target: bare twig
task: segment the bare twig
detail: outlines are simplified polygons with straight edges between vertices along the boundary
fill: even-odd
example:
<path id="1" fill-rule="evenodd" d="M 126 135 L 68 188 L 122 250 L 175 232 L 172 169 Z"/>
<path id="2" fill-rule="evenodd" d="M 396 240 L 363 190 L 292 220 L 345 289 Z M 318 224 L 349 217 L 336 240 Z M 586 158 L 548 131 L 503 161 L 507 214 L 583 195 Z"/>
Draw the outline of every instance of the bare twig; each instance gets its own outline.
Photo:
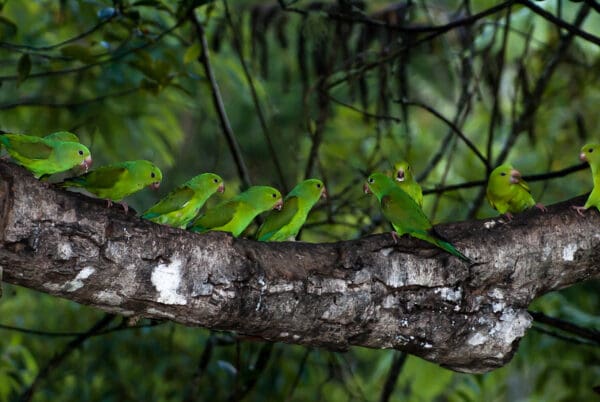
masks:
<path id="1" fill-rule="evenodd" d="M 405 362 L 408 355 L 403 352 L 394 352 L 394 357 L 380 397 L 380 402 L 385 402 L 389 401 L 395 387 L 396 381 L 400 374 Z"/>
<path id="2" fill-rule="evenodd" d="M 227 114 L 216 78 L 210 62 L 208 45 L 204 29 L 197 17 L 194 10 L 189 11 L 189 18 L 195 28 L 201 47 L 201 53 L 199 57 L 199 61 L 203 66 L 209 81 L 214 105 L 225 137 L 236 165 L 239 175 L 244 187 L 248 188 L 251 184 L 250 177 L 242 155 L 241 150 L 230 123 Z"/>
<path id="3" fill-rule="evenodd" d="M 242 47 L 240 41 L 240 33 L 233 21 L 233 20 L 227 1 L 223 0 L 227 20 L 233 33 L 233 39 L 234 47 L 241 64 L 250 89 L 253 101 L 262 130 L 264 136 L 270 153 L 271 159 L 274 165 L 283 192 L 287 193 L 288 188 L 280 161 L 272 141 L 270 130 L 266 121 L 254 83 L 252 75 L 244 58 Z"/>

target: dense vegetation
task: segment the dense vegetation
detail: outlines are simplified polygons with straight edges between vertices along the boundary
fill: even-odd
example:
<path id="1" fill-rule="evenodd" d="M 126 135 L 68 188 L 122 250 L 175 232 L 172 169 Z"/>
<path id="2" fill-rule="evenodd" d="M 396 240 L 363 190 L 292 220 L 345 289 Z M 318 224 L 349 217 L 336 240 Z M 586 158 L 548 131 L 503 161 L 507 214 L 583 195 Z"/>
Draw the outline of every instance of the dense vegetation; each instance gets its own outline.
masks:
<path id="1" fill-rule="evenodd" d="M 581 144 L 598 139 L 600 88 L 600 7 L 595 1 L 505 1 L 389 2 L 233 1 L 6 1 L 0 2 L 0 130 L 40 135 L 60 130 L 75 131 L 92 152 L 96 165 L 128 159 L 150 159 L 162 167 L 165 177 L 160 193 L 140 192 L 129 203 L 141 211 L 178 184 L 199 172 L 213 171 L 225 178 L 228 198 L 250 184 L 271 184 L 284 192 L 304 177 L 322 177 L 331 197 L 314 209 L 301 240 L 318 242 L 354 238 L 390 229 L 380 216 L 374 200 L 362 195 L 362 182 L 368 172 L 389 170 L 398 159 L 409 159 L 426 191 L 425 212 L 436 222 L 494 216 L 484 199 L 485 177 L 496 165 L 509 160 L 527 177 L 537 200 L 549 204 L 587 192 L 591 187 L 590 172 L 576 160 Z M 530 308 L 595 331 L 577 331 L 561 322 L 544 323 L 540 315 L 510 365 L 485 375 L 458 374 L 399 352 L 355 348 L 346 353 L 254 341 L 239 336 L 143 319 L 135 323 L 29 290 L 5 285 L 0 305 L 0 400 L 180 400 L 411 400 L 487 401 L 592 400 L 600 383 L 599 285 L 593 281 L 538 299 Z M 215 108 L 215 96 L 222 97 L 224 109 Z"/>

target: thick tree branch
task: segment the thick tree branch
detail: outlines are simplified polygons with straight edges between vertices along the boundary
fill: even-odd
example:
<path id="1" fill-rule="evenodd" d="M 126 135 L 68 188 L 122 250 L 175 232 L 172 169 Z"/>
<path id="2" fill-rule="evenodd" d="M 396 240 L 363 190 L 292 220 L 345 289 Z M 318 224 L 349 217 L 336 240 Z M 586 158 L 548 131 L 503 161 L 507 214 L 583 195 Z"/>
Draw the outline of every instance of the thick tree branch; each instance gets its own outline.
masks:
<path id="1" fill-rule="evenodd" d="M 261 243 L 215 232 L 200 235 L 144 221 L 117 208 L 107 209 L 104 202 L 46 186 L 17 166 L 0 161 L 0 265 L 4 271 L 4 281 L 45 292 L 114 313 L 167 319 L 188 325 L 234 331 L 271 340 L 344 350 L 351 345 L 399 349 L 459 371 L 484 372 L 507 364 L 532 320 L 526 309 L 533 298 L 587 279 L 600 278 L 600 216 L 597 211 L 588 211 L 583 219 L 569 208 L 572 203 L 582 204 L 583 197 L 551 206 L 546 214 L 533 210 L 516 216 L 509 224 L 498 218 L 441 225 L 436 229 L 453 241 L 459 249 L 479 263 L 470 266 L 418 240 L 403 237 L 396 245 L 389 234 L 371 236 L 354 241 L 320 244 L 295 242 Z"/>

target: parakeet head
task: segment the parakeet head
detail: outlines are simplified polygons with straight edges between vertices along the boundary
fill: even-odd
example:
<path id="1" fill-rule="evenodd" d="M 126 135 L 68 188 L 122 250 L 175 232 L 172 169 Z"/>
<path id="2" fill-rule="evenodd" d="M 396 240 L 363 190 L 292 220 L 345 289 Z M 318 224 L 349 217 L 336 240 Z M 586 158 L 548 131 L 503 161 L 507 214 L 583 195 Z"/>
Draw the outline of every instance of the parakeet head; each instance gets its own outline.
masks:
<path id="1" fill-rule="evenodd" d="M 239 197 L 255 207 L 256 208 L 265 211 L 271 209 L 282 210 L 283 204 L 281 193 L 275 188 L 267 186 L 252 186 L 239 196 Z"/>
<path id="2" fill-rule="evenodd" d="M 394 180 L 401 182 L 411 182 L 413 179 L 413 175 L 411 166 L 405 161 L 400 161 L 394 165 Z"/>
<path id="3" fill-rule="evenodd" d="M 307 179 L 295 186 L 290 192 L 286 198 L 290 196 L 298 196 L 312 203 L 316 203 L 320 198 L 327 198 L 327 192 L 325 187 L 322 181 L 317 179 Z"/>
<path id="4" fill-rule="evenodd" d="M 592 143 L 588 144 L 584 145 L 581 149 L 579 157 L 581 161 L 587 162 L 596 165 L 600 164 L 600 144 Z"/>
<path id="5" fill-rule="evenodd" d="M 223 193 L 225 190 L 223 179 L 219 175 L 212 173 L 203 173 L 192 178 L 188 183 L 191 188 L 195 190 L 202 190 L 212 192 L 219 191 L 217 192 Z"/>
<path id="6" fill-rule="evenodd" d="M 368 177 L 366 182 L 363 187 L 365 194 L 375 194 L 379 199 L 383 195 L 388 193 L 390 189 L 395 187 L 394 181 L 390 178 L 384 174 L 380 173 L 373 173 Z"/>
<path id="7" fill-rule="evenodd" d="M 144 160 L 138 160 L 136 161 L 132 161 L 126 162 L 128 165 L 128 169 L 130 173 L 135 179 L 136 183 L 141 183 L 143 187 L 148 186 L 155 190 L 156 190 L 160 187 L 160 183 L 162 179 L 162 173 L 160 169 L 152 163 L 148 161 Z"/>
<path id="8" fill-rule="evenodd" d="M 57 159 L 73 161 L 73 167 L 78 166 L 86 171 L 86 172 L 92 164 L 92 158 L 89 149 L 84 145 L 77 142 L 69 142 L 58 141 L 54 144 L 58 144 L 54 148 L 56 153 Z"/>
<path id="9" fill-rule="evenodd" d="M 521 181 L 521 173 L 517 170 L 513 168 L 510 164 L 504 164 L 495 168 L 490 174 L 489 181 L 491 185 L 503 185 L 516 184 Z"/>

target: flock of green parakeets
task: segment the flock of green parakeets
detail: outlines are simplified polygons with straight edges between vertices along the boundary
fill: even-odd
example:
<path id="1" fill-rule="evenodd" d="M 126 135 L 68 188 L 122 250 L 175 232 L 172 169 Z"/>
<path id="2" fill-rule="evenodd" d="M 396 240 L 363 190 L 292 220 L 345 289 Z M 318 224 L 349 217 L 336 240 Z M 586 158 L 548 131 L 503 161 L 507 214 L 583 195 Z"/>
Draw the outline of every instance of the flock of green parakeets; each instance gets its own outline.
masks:
<path id="1" fill-rule="evenodd" d="M 236 237 L 240 236 L 257 215 L 273 209 L 255 234 L 258 241 L 279 241 L 294 240 L 306 220 L 311 209 L 327 193 L 323 182 L 317 179 L 309 179 L 299 183 L 283 200 L 279 190 L 268 186 L 255 186 L 199 214 L 200 209 L 213 194 L 225 191 L 222 177 L 212 173 L 203 173 L 182 184 L 140 216 L 151 221 L 200 233 L 212 230 L 229 232 Z M 153 163 L 143 160 L 128 161 L 107 165 L 88 171 L 92 161 L 89 149 L 73 133 L 62 131 L 41 137 L 18 134 L 0 134 L 0 142 L 12 159 L 32 172 L 36 178 L 41 179 L 53 174 L 77 168 L 81 174 L 58 183 L 62 187 L 80 187 L 109 202 L 120 202 L 127 211 L 123 199 L 147 186 L 158 188 L 162 179 L 162 172 Z M 424 240 L 467 262 L 471 261 L 438 233 L 422 210 L 423 196 L 421 186 L 414 180 L 410 165 L 404 161 L 395 165 L 392 177 L 382 173 L 371 173 L 364 185 L 364 191 L 377 197 L 383 214 L 392 225 L 394 239 L 405 234 Z M 519 172 L 508 164 L 502 164 L 491 172 L 487 187 L 487 197 L 492 207 L 509 219 L 515 214 L 534 206 L 545 211 L 544 206 L 535 202 L 526 183 Z M 591 207 L 600 208 L 600 144 L 587 144 L 581 150 L 580 159 L 589 163 L 592 172 L 594 187 L 584 206 L 574 206 L 578 214 Z"/>

